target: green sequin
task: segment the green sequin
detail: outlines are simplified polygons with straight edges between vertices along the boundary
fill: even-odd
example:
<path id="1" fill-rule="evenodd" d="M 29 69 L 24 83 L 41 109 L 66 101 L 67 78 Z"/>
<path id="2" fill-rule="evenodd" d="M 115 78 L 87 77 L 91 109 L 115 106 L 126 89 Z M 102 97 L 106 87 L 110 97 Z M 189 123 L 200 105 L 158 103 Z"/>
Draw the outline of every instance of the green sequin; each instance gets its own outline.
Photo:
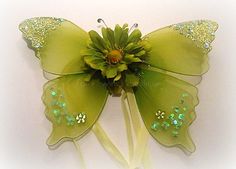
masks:
<path id="1" fill-rule="evenodd" d="M 182 120 L 184 119 L 184 114 L 179 114 L 178 117 L 181 121 Z"/>
<path id="2" fill-rule="evenodd" d="M 179 113 L 180 111 L 179 107 L 175 107 L 174 110 L 175 113 Z"/>
<path id="3" fill-rule="evenodd" d="M 159 129 L 160 125 L 160 123 L 156 122 L 155 122 L 151 125 L 151 129 L 155 131 L 157 131 Z"/>
<path id="4" fill-rule="evenodd" d="M 172 135 L 173 137 L 177 137 L 179 134 L 179 132 L 177 131 L 172 131 Z"/>
<path id="5" fill-rule="evenodd" d="M 180 121 L 179 120 L 175 126 L 176 129 L 180 129 L 183 123 Z"/>
<path id="6" fill-rule="evenodd" d="M 170 124 L 168 122 L 164 121 L 162 124 L 162 126 L 166 131 L 170 126 Z"/>
<path id="7" fill-rule="evenodd" d="M 75 124 L 76 120 L 74 116 L 70 115 L 66 115 L 67 125 L 71 126 Z"/>
<path id="8" fill-rule="evenodd" d="M 66 103 L 61 103 L 61 107 L 66 107 Z"/>
<path id="9" fill-rule="evenodd" d="M 64 102 L 57 102 L 57 105 L 61 108 L 65 108 L 66 107 L 66 103 Z"/>
<path id="10" fill-rule="evenodd" d="M 51 91 L 51 96 L 54 96 L 52 97 L 57 96 L 57 93 L 55 91 Z"/>
<path id="11" fill-rule="evenodd" d="M 175 114 L 171 113 L 173 114 L 170 114 L 169 118 L 170 120 L 174 120 Z"/>
<path id="12" fill-rule="evenodd" d="M 53 113 L 55 117 L 59 117 L 61 114 L 60 110 L 56 109 L 55 110 L 54 108 Z"/>

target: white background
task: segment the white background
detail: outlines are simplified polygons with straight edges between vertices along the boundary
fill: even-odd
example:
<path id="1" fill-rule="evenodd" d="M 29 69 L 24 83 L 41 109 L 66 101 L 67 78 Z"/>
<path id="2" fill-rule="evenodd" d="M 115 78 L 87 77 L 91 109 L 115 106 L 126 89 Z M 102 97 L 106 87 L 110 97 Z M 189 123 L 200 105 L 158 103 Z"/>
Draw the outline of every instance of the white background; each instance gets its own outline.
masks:
<path id="1" fill-rule="evenodd" d="M 67 142 L 54 151 L 48 149 L 45 142 L 51 130 L 51 126 L 43 114 L 44 108 L 41 102 L 42 86 L 45 82 L 37 59 L 33 56 L 33 52 L 27 48 L 17 27 L 20 22 L 27 18 L 38 16 L 53 16 L 67 18 L 86 30 L 94 29 L 98 30 L 96 20 L 99 16 L 112 26 L 116 23 L 138 23 L 143 33 L 147 33 L 161 27 L 174 23 L 197 19 L 211 19 L 217 21 L 220 26 L 213 44 L 213 49 L 210 55 L 210 69 L 199 86 L 200 104 L 197 108 L 198 117 L 190 129 L 197 148 L 196 152 L 189 157 L 176 148 L 167 148 L 163 147 L 150 138 L 149 144 L 154 169 L 236 169 L 236 137 L 235 126 L 236 114 L 235 110 L 236 102 L 236 25 L 235 21 L 236 15 L 236 6 L 235 1 L 225 0 L 220 1 L 214 0 L 159 0 L 153 1 L 149 0 L 102 0 L 98 1 L 84 0 L 0 0 L 0 103 L 0 169 L 7 169 L 62 169 L 66 168 L 73 169 L 79 169 L 79 160 L 73 144 Z M 104 127 L 124 153 L 128 151 L 126 149 L 124 126 L 120 105 L 119 98 L 111 98 L 100 119 Z M 119 167 L 101 147 L 91 132 L 80 141 L 88 169 L 115 169 Z"/>

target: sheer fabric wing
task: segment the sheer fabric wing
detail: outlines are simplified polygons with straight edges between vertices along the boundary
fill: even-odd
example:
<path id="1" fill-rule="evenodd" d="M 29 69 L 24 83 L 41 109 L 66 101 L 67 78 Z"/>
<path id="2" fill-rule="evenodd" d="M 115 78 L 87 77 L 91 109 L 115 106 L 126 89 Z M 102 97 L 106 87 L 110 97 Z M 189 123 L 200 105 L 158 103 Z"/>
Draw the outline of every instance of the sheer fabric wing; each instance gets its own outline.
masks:
<path id="1" fill-rule="evenodd" d="M 177 146 L 184 150 L 188 152 L 192 152 L 196 149 L 190 137 L 188 130 L 189 125 L 194 121 L 195 117 L 195 107 L 198 103 L 197 93 L 197 89 L 193 86 L 188 83 L 171 76 L 162 73 L 144 69 L 140 80 L 140 84 L 135 90 L 135 95 L 138 107 L 141 114 L 143 120 L 148 130 L 153 137 L 155 139 L 163 145 L 170 147 L 173 146 Z"/>
<path id="2" fill-rule="evenodd" d="M 71 22 L 67 20 L 59 18 L 45 17 L 37 17 L 35 18 L 27 19 L 19 25 L 19 28 L 23 34 L 24 38 L 28 44 L 28 47 L 32 48 L 35 52 L 37 57 L 41 60 L 42 69 L 47 72 L 55 74 L 63 75 L 68 74 L 79 73 L 86 69 L 86 67 L 82 58 L 82 53 L 86 48 L 89 38 L 88 34 L 82 29 Z"/>
<path id="3" fill-rule="evenodd" d="M 149 59 L 148 57 L 147 63 L 152 66 L 158 68 L 176 73 L 188 75 L 200 75 L 204 73 L 208 70 L 208 58 L 207 54 L 211 49 L 211 43 L 214 39 L 214 34 L 218 27 L 217 23 L 207 20 L 200 20 L 196 21 L 191 21 L 169 26 L 155 31 L 149 34 L 144 37 L 150 44 L 152 48 L 149 54 Z"/>
<path id="4" fill-rule="evenodd" d="M 83 136 L 91 128 L 98 118 L 103 109 L 105 103 L 107 99 L 108 93 L 105 86 L 97 79 L 93 79 L 88 82 L 85 81 L 88 75 L 84 74 L 80 74 L 78 75 L 69 75 L 58 78 L 49 82 L 45 84 L 44 89 L 44 93 L 42 98 L 44 103 L 46 107 L 45 113 L 48 120 L 52 122 L 53 128 L 51 135 L 48 139 L 47 143 L 49 147 L 53 147 L 66 140 L 71 140 Z"/>

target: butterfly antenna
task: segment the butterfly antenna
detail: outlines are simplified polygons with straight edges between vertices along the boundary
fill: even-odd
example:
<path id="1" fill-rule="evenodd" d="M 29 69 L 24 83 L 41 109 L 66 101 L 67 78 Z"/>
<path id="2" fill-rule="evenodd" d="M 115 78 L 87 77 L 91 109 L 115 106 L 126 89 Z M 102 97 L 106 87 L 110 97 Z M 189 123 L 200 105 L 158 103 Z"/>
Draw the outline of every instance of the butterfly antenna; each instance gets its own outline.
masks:
<path id="1" fill-rule="evenodd" d="M 98 23 L 102 23 L 106 26 L 104 27 L 108 27 L 105 22 L 102 18 L 101 18 L 97 19 L 97 21 Z"/>
<path id="2" fill-rule="evenodd" d="M 130 29 L 129 30 L 129 34 L 134 28 L 135 30 L 138 26 L 138 23 L 134 23 Z"/>

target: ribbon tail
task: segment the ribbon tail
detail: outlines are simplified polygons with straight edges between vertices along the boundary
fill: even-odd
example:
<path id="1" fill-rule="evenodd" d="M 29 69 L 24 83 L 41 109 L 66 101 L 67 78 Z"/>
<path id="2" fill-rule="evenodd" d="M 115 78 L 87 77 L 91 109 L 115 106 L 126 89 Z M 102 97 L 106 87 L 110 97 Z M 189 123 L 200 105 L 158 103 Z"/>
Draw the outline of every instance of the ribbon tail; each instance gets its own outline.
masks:
<path id="1" fill-rule="evenodd" d="M 148 144 L 147 147 L 145 150 L 144 155 L 142 160 L 143 162 L 144 169 L 152 169 L 152 165 L 150 156 L 150 152 L 148 148 Z"/>
<path id="2" fill-rule="evenodd" d="M 129 164 L 128 163 L 122 154 L 118 149 L 112 142 L 111 140 L 105 132 L 104 130 L 98 122 L 93 126 L 93 131 L 95 135 L 105 150 L 116 160 L 125 168 L 128 168 Z"/>
<path id="3" fill-rule="evenodd" d="M 74 139 L 73 138 L 73 142 L 75 146 L 78 153 L 79 158 L 82 169 L 86 169 L 85 161 L 84 160 L 80 147 L 78 142 Z"/>
<path id="4" fill-rule="evenodd" d="M 127 106 L 126 97 L 127 97 L 125 92 L 123 92 L 121 98 L 121 104 L 124 115 L 124 118 L 126 126 L 127 139 L 128 143 L 129 159 L 129 161 L 132 161 L 134 154 L 134 145 L 132 133 L 132 129 L 130 117 L 129 112 L 127 108 Z"/>
<path id="5" fill-rule="evenodd" d="M 126 92 L 129 110 L 131 118 L 133 125 L 134 131 L 137 141 L 136 146 L 134 152 L 134 158 L 131 163 L 130 166 L 131 168 L 129 169 L 132 169 L 136 167 L 142 163 L 145 169 L 151 169 L 150 152 L 149 153 L 147 142 L 148 142 L 149 134 L 146 129 L 144 125 L 142 125 L 141 120 L 141 118 L 139 112 L 134 94 L 132 88 L 128 88 L 130 89 L 126 89 Z"/>
<path id="6" fill-rule="evenodd" d="M 149 134 L 146 129 L 147 128 L 143 127 L 142 128 L 138 136 L 134 154 L 135 154 L 134 158 L 130 165 L 130 169 L 135 169 L 133 168 L 141 166 L 143 161 L 142 161 L 144 154 L 145 156 L 145 151 L 147 148 L 147 144 L 149 136 Z"/>

